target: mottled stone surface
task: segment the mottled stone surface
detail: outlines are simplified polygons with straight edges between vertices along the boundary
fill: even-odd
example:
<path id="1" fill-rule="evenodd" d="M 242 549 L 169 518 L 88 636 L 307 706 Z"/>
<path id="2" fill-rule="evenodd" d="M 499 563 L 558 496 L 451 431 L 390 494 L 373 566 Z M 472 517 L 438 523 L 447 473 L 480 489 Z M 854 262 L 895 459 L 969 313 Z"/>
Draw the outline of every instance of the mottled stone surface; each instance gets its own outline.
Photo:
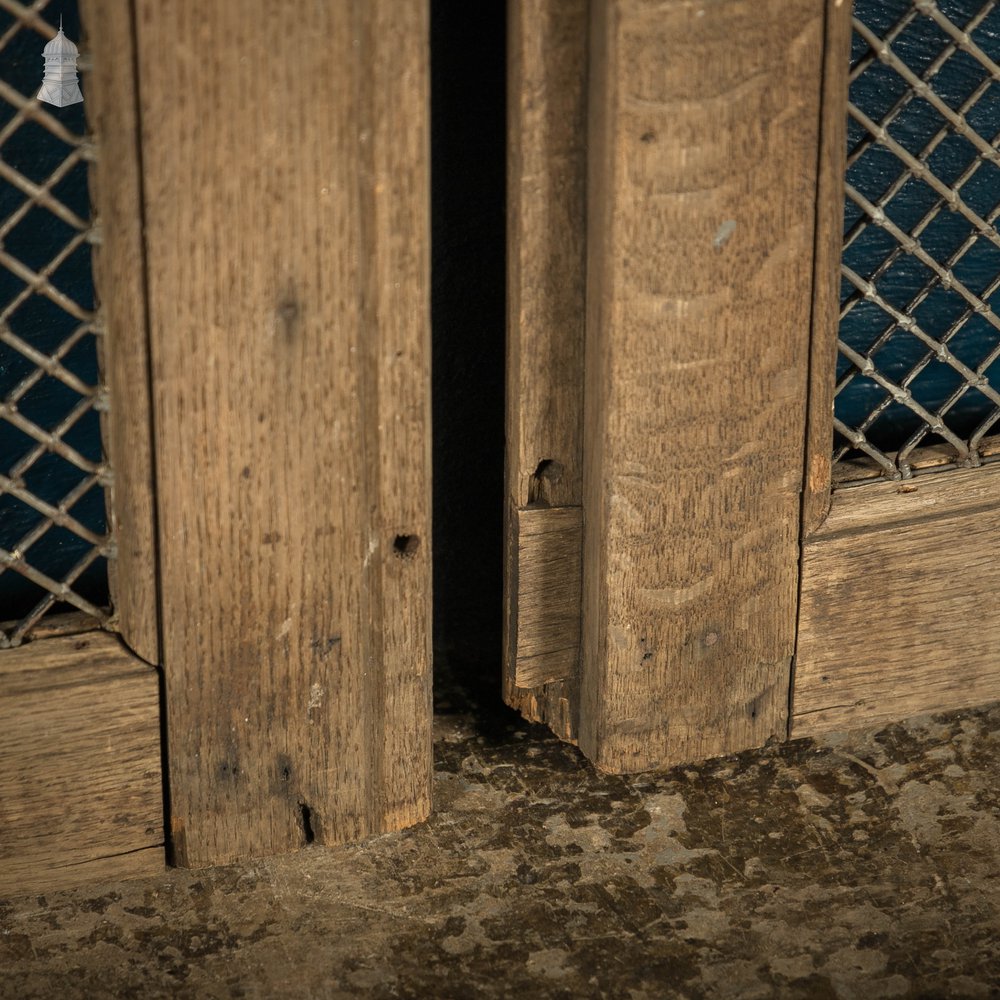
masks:
<path id="1" fill-rule="evenodd" d="M 6 997 L 511 997 L 854 997 L 1000 997 L 1000 707 L 913 720 L 881 731 L 792 744 L 659 774 L 625 779 L 596 773 L 575 750 L 526 725 L 506 726 L 490 736 L 478 735 L 464 716 L 439 718 L 436 815 L 420 828 L 332 851 L 310 847 L 292 856 L 201 872 L 167 871 L 162 877 L 0 902 L 0 992 Z"/>

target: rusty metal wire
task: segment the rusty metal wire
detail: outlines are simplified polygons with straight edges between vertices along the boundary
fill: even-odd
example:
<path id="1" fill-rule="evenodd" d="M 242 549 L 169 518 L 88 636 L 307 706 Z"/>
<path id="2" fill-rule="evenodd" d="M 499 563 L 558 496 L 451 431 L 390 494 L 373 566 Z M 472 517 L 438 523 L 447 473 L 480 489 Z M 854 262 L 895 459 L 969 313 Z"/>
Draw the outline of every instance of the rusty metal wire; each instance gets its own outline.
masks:
<path id="1" fill-rule="evenodd" d="M 915 452 L 924 445 L 944 443 L 952 452 L 952 465 L 977 466 L 983 462 L 985 441 L 1000 419 L 1000 298 L 993 300 L 1000 286 L 1000 64 L 1000 14 L 996 0 L 898 0 L 888 3 L 856 3 L 849 107 L 849 136 L 841 322 L 835 413 L 835 462 L 862 452 L 877 464 L 883 476 L 896 480 L 913 475 Z"/>
<path id="2" fill-rule="evenodd" d="M 96 235 L 89 217 L 84 171 L 93 149 L 82 131 L 82 113 L 52 108 L 35 100 L 42 69 L 42 46 L 57 33 L 43 15 L 50 0 L 28 3 L 0 0 L 0 325 L 0 605 L 0 648 L 20 644 L 51 612 L 75 609 L 102 626 L 108 622 L 105 560 L 113 556 L 113 541 L 106 526 L 104 491 L 110 484 L 110 472 L 101 450 L 99 413 L 106 409 L 107 394 L 96 373 L 101 330 L 93 307 L 89 252 Z M 33 80 L 31 94 L 22 93 L 27 79 Z"/>

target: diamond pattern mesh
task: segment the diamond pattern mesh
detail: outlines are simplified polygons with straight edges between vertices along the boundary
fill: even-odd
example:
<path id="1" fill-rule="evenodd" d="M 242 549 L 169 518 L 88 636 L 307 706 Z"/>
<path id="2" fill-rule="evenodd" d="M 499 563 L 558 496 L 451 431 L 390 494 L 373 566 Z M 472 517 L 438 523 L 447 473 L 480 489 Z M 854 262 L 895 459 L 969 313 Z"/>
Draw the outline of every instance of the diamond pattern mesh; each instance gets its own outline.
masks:
<path id="1" fill-rule="evenodd" d="M 41 82 L 43 45 L 57 33 L 46 18 L 47 0 L 29 4 L 0 0 L 0 623 L 0 647 L 20 644 L 51 612 L 77 610 L 100 624 L 108 623 L 107 558 L 113 554 L 105 516 L 105 488 L 111 480 L 101 447 L 100 413 L 108 398 L 98 376 L 99 329 L 95 316 L 90 250 L 96 235 L 90 220 L 86 165 L 92 151 L 85 134 L 83 104 L 60 109 L 34 100 Z M 60 3 L 53 16 L 63 15 L 67 36 L 79 37 L 74 3 Z"/>
<path id="2" fill-rule="evenodd" d="M 888 479 L 909 478 L 924 445 L 944 445 L 952 465 L 978 466 L 994 448 L 990 438 L 1000 420 L 1000 260 L 1000 10 L 995 0 L 856 0 L 849 109 L 841 320 L 835 410 L 835 461 L 865 454 Z"/>

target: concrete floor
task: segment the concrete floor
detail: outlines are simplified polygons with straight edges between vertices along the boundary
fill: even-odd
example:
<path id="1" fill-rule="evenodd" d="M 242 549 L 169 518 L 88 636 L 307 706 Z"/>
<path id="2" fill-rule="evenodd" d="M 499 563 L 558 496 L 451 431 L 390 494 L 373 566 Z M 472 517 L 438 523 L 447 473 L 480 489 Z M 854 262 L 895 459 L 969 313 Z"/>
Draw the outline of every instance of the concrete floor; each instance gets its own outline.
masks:
<path id="1" fill-rule="evenodd" d="M 938 998 L 1000 996 L 1000 706 L 920 719 L 882 730 L 792 744 L 665 773 L 625 779 L 596 773 L 572 747 L 559 744 L 539 728 L 505 721 L 488 734 L 478 733 L 467 715 L 438 717 L 436 815 L 422 827 L 339 849 L 308 848 L 294 855 L 206 872 L 169 871 L 151 880 L 102 884 L 42 897 L 0 901 L 0 995 L 19 998 L 174 997 L 540 997 Z"/>

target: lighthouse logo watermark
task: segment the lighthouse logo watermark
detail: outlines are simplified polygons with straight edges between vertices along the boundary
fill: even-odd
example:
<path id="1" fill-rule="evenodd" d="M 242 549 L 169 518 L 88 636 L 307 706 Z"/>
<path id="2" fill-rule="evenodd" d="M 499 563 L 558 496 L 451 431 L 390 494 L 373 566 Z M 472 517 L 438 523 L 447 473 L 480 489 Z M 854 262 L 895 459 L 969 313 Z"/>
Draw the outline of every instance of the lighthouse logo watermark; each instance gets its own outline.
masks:
<path id="1" fill-rule="evenodd" d="M 64 107 L 82 102 L 83 98 L 78 82 L 77 69 L 78 47 L 64 35 L 61 17 L 58 34 L 45 45 L 43 52 L 44 74 L 42 86 L 36 99 L 58 107 Z"/>

